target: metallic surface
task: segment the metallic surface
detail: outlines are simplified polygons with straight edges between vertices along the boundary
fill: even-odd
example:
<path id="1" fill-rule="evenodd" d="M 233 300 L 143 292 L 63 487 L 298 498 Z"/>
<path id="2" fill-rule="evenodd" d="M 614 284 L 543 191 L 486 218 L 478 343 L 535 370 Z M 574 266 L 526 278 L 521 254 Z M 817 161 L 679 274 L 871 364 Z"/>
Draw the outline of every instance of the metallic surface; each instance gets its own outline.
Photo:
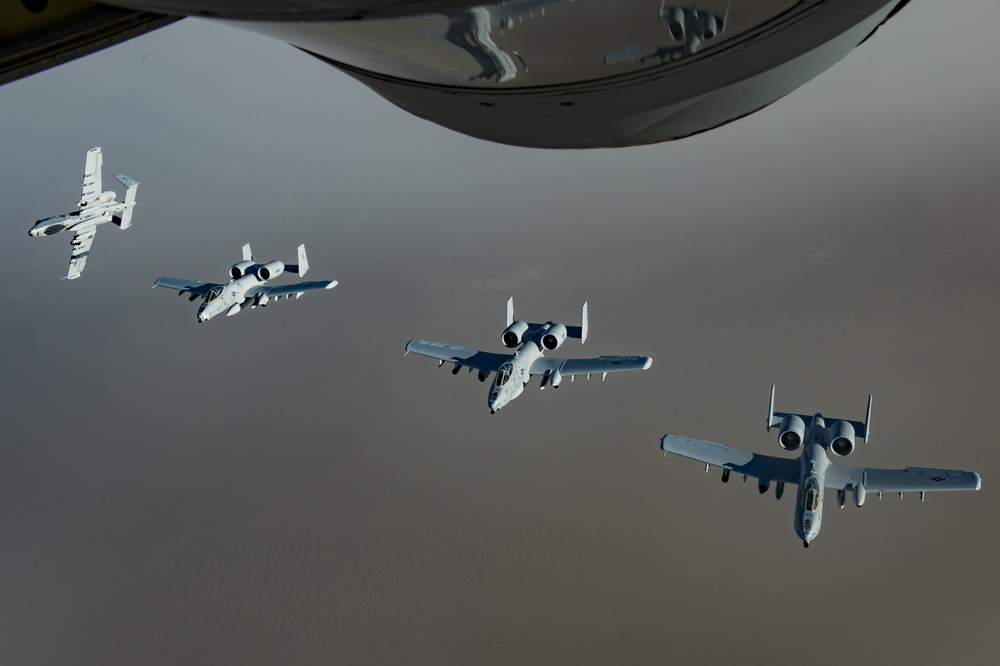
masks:
<path id="1" fill-rule="evenodd" d="M 670 4 L 665 0 L 519 0 L 474 6 L 464 1 L 282 2 L 262 0 L 246 3 L 205 0 L 125 0 L 129 7 L 166 14 L 205 16 L 283 40 L 344 71 L 407 112 L 468 135 L 505 144 L 549 148 L 617 147 L 671 140 L 702 132 L 745 116 L 779 99 L 837 62 L 871 34 L 902 3 L 897 0 L 706 0 L 695 5 Z M 22 46 L 8 55 L 8 80 L 115 42 L 112 37 L 81 32 L 73 37 L 84 45 L 71 48 L 45 44 L 27 64 L 19 62 L 36 51 Z M 149 29 L 169 20 L 165 16 L 124 12 L 124 17 Z M 53 26 L 39 32 L 52 42 L 59 33 Z"/>
<path id="2" fill-rule="evenodd" d="M 100 50 L 176 21 L 177 17 L 106 6 L 79 0 L 44 0 L 40 2 L 7 2 L 0 9 L 0 85 Z"/>
<path id="3" fill-rule="evenodd" d="M 228 21 L 234 25 L 282 39 L 343 70 L 408 112 L 469 135 L 506 144 L 551 148 L 610 147 L 649 143 L 689 136 L 752 113 L 797 88 L 837 62 L 875 30 L 897 3 L 883 0 L 829 0 L 777 1 L 764 3 L 716 0 L 689 7 L 648 0 L 607 3 L 602 0 L 550 1 L 525 0 L 381 21 L 342 23 L 327 21 L 292 22 Z"/>

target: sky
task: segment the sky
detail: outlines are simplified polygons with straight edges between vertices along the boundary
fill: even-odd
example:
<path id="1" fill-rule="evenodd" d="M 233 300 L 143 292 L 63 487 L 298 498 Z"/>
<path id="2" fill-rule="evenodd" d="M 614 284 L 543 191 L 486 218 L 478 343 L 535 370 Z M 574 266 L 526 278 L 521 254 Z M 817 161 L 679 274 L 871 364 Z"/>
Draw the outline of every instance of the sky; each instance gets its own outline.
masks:
<path id="1" fill-rule="evenodd" d="M 466 137 L 408 115 L 341 73 L 278 40 L 190 19 L 1 88 L 3 240 L 0 244 L 0 341 L 4 358 L 0 397 L 0 664 L 508 663 L 581 664 L 800 660 L 816 663 L 986 663 L 995 659 L 1000 589 L 995 415 L 1000 395 L 997 174 L 1000 170 L 1000 47 L 993 33 L 1000 5 L 970 0 L 960 6 L 913 2 L 842 62 L 759 113 L 682 141 L 627 149 L 558 152 L 501 146 Z M 843 463 L 872 467 L 930 466 L 978 471 L 981 492 L 894 496 L 839 510 L 830 496 L 821 534 L 807 551 L 794 535 L 792 493 L 781 500 L 676 456 L 661 460 L 659 437 L 670 432 L 785 456 L 762 424 L 772 382 L 778 410 L 860 419 L 873 393 L 872 438 Z M 498 352 L 508 296 L 520 318 L 578 323 L 582 303 L 589 300 L 590 338 L 561 347 L 565 355 L 650 354 L 652 369 L 527 393 L 493 417 L 486 406 L 487 385 L 402 351 L 407 339 L 422 338 Z M 195 304 L 150 285 L 162 275 L 221 281 L 247 241 L 257 257 L 293 261 L 298 243 L 308 246 L 311 279 L 338 279 L 337 288 L 198 325 Z M 101 228 L 82 279 L 67 282 L 68 237 L 28 238 L 34 220 L 71 209 L 78 198 L 85 153 L 94 144 L 103 146 L 105 183 L 121 172 L 141 182 L 132 229 Z"/>

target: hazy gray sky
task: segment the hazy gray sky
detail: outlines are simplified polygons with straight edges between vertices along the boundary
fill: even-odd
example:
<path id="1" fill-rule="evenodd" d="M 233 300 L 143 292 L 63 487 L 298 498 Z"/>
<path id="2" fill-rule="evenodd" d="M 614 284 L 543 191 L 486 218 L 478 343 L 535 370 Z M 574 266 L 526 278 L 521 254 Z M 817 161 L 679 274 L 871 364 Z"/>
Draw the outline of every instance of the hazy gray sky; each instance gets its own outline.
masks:
<path id="1" fill-rule="evenodd" d="M 0 664 L 634 663 L 808 660 L 815 663 L 987 663 L 995 660 L 999 606 L 996 412 L 1000 393 L 998 229 L 1000 5 L 982 2 L 911 4 L 843 62 L 760 113 L 688 140 L 627 150 L 548 152 L 489 144 L 449 132 L 398 110 L 346 76 L 281 42 L 191 19 L 0 89 L 5 159 L 0 161 L 5 227 L 0 249 L 3 433 L 0 452 Z M 768 388 L 776 382 L 778 409 L 862 418 L 868 392 L 874 393 L 873 438 L 846 462 L 867 467 L 934 466 L 976 470 L 984 480 L 981 492 L 870 499 L 863 509 L 828 507 L 821 536 L 805 551 L 792 530 L 793 502 L 736 482 L 724 486 L 692 461 L 659 458 L 658 439 L 669 431 L 775 455 L 781 449 L 763 427 Z M 401 352 L 407 339 L 421 337 L 497 351 L 509 295 L 521 316 L 577 323 L 581 302 L 589 299 L 591 335 L 584 347 L 568 341 L 566 355 L 649 354 L 651 370 L 526 394 L 495 417 L 485 408 L 486 386 Z M 198 325 L 194 303 L 148 286 L 162 274 L 221 281 L 247 241 L 261 258 L 293 259 L 296 244 L 307 243 L 313 279 L 338 278 L 337 289 Z M 83 279 L 67 283 L 68 237 L 28 238 L 34 220 L 70 209 L 78 197 L 85 150 L 103 145 L 106 181 L 122 171 L 141 182 L 132 230 L 101 229 Z"/>

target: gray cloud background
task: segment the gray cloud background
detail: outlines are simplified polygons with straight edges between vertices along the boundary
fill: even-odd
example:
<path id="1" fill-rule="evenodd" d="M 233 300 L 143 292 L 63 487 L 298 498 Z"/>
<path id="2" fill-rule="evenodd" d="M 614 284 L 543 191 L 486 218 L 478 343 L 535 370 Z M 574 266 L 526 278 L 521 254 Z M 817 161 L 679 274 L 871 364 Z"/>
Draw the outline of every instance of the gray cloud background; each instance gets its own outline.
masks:
<path id="1" fill-rule="evenodd" d="M 0 662 L 28 664 L 401 663 L 764 663 L 805 656 L 815 663 L 984 663 L 994 660 L 1000 578 L 996 571 L 999 448 L 995 444 L 1000 328 L 997 205 L 1000 87 L 997 3 L 969 1 L 957 7 L 914 2 L 840 64 L 759 114 L 680 142 L 614 151 L 547 152 L 487 144 L 410 117 L 331 68 L 277 41 L 192 19 L 2 88 L 4 240 L 0 245 L 0 338 L 4 348 L 0 461 Z M 669 431 L 772 454 L 781 452 L 761 423 L 772 381 L 780 409 L 862 418 L 867 393 L 874 393 L 873 437 L 846 462 L 876 467 L 935 466 L 976 470 L 985 478 L 982 492 L 870 499 L 864 508 L 828 509 L 821 536 L 806 552 L 792 533 L 793 505 L 680 459 L 660 460 L 658 438 Z M 580 303 L 590 300 L 591 338 L 566 355 L 650 354 L 652 370 L 527 394 L 495 417 L 488 414 L 485 385 L 401 352 L 413 336 L 497 351 L 508 294 L 523 317 L 578 322 Z M 292 260 L 297 243 L 308 244 L 312 279 L 337 278 L 337 289 L 198 326 L 193 303 L 148 286 L 160 275 L 221 280 L 247 241 L 259 257 Z M 123 171 L 141 182 L 133 230 L 101 229 L 83 279 L 65 283 L 69 238 L 28 239 L 32 221 L 71 208 L 78 195 L 85 149 L 103 145 L 106 180 Z"/>

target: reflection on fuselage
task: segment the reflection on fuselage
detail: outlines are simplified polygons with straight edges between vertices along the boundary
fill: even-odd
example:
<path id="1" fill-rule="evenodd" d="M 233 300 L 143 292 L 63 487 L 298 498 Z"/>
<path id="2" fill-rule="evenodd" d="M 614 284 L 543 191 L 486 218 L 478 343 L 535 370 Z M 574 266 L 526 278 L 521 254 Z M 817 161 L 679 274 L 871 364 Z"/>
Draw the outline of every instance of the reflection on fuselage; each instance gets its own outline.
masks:
<path id="1" fill-rule="evenodd" d="M 380 20 L 228 21 L 235 25 L 283 39 L 352 75 L 395 104 L 419 116 L 467 134 L 502 143 L 539 147 L 570 148 L 631 145 L 685 137 L 746 115 L 783 96 L 836 62 L 863 40 L 882 22 L 900 0 L 707 0 L 686 6 L 659 0 L 514 0 L 455 10 L 451 2 L 440 11 Z"/>
<path id="2" fill-rule="evenodd" d="M 740 36 L 760 35 L 761 29 L 777 20 L 797 15 L 796 8 L 816 3 L 793 0 L 707 0 L 695 6 L 672 6 L 658 0 L 515 0 L 457 10 L 376 21 L 314 21 L 302 23 L 239 22 L 239 26 L 277 36 L 325 59 L 375 75 L 433 85 L 452 85 L 464 88 L 507 89 L 581 83 L 645 70 L 669 61 L 693 56 Z M 657 58 L 622 59 L 610 67 L 607 54 L 633 48 L 657 54 Z"/>

